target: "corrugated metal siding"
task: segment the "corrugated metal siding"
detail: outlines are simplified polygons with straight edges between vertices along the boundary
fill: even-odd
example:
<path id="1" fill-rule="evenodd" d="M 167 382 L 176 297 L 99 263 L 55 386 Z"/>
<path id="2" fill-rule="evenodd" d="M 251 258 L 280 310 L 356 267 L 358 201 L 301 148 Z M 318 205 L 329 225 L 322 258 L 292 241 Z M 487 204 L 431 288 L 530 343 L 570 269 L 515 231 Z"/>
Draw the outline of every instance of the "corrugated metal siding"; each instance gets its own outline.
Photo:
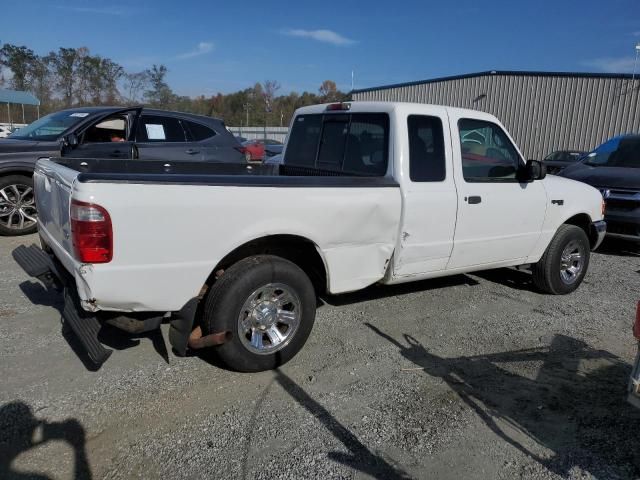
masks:
<path id="1" fill-rule="evenodd" d="M 636 79 L 634 84 L 627 78 L 527 75 L 507 75 L 495 74 L 379 89 L 352 93 L 355 101 L 377 100 L 428 103 L 481 110 L 493 114 L 502 121 L 516 141 L 526 157 L 540 159 L 553 150 L 572 149 L 590 150 L 610 137 L 623 133 L 640 133 L 640 112 L 638 107 L 640 79 Z"/>
<path id="2" fill-rule="evenodd" d="M 261 139 L 265 138 L 265 127 L 261 126 L 250 126 L 248 127 L 228 127 L 229 131 L 237 136 L 241 136 L 249 140 L 256 139 Z M 288 127 L 266 127 L 266 138 L 284 142 L 288 133 L 289 129 Z"/>

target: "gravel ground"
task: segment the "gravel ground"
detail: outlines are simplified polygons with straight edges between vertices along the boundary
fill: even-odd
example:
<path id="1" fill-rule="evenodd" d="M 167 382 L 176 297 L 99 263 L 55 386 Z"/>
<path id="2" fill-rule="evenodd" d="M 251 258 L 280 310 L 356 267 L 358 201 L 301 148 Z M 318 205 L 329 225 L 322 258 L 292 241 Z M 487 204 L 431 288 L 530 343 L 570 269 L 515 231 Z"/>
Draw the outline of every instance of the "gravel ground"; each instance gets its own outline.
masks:
<path id="1" fill-rule="evenodd" d="M 355 294 L 331 298 L 319 309 L 315 329 L 301 354 L 278 371 L 244 375 L 221 369 L 213 354 L 179 358 L 166 349 L 167 324 L 160 334 L 135 338 L 106 332 L 105 341 L 117 351 L 99 371 L 90 371 L 73 349 L 75 342 L 61 333 L 59 297 L 43 290 L 13 263 L 9 251 L 36 238 L 18 239 L 0 238 L 0 479 L 15 478 L 187 478 L 359 478 L 497 478 L 640 478 L 637 432 L 640 428 L 640 413 L 625 403 L 626 383 L 636 348 L 630 329 L 640 290 L 640 257 L 631 245 L 607 242 L 601 252 L 593 255 L 590 271 L 580 289 L 570 296 L 556 297 L 537 294 L 525 272 L 501 270 L 392 287 L 377 287 Z"/>

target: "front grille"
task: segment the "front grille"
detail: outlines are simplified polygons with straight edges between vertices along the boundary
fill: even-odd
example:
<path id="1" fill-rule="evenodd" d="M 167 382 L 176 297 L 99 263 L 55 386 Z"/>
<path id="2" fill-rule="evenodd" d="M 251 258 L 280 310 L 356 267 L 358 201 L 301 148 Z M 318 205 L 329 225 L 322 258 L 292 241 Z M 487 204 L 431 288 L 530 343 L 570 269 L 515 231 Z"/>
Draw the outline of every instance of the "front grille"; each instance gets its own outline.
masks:
<path id="1" fill-rule="evenodd" d="M 638 236 L 639 234 L 637 226 L 607 222 L 607 233 L 634 236 Z"/>
<path id="2" fill-rule="evenodd" d="M 640 207 L 640 203 L 632 200 L 628 200 L 608 199 L 606 202 L 606 209 L 609 210 L 628 212 L 632 211 Z"/>

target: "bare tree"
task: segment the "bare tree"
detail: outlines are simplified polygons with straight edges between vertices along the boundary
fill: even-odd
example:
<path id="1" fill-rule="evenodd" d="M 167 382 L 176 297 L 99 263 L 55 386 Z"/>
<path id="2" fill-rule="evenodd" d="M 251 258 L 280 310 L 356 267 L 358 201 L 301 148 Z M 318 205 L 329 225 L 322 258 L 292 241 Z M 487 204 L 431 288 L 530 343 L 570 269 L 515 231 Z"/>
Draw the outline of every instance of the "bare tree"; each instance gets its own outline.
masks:
<path id="1" fill-rule="evenodd" d="M 262 89 L 262 93 L 265 104 L 265 112 L 271 112 L 276 92 L 281 88 L 279 83 L 274 80 L 268 80 L 263 83 Z"/>
<path id="2" fill-rule="evenodd" d="M 132 103 L 136 103 L 142 100 L 142 93 L 149 88 L 149 78 L 148 71 L 141 71 L 143 72 L 129 73 L 125 73 L 123 79 L 124 87 L 127 102 Z"/>
<path id="3" fill-rule="evenodd" d="M 319 92 L 324 102 L 333 102 L 339 100 L 342 95 L 338 91 L 337 86 L 335 82 L 331 80 L 324 80 L 319 88 Z"/>

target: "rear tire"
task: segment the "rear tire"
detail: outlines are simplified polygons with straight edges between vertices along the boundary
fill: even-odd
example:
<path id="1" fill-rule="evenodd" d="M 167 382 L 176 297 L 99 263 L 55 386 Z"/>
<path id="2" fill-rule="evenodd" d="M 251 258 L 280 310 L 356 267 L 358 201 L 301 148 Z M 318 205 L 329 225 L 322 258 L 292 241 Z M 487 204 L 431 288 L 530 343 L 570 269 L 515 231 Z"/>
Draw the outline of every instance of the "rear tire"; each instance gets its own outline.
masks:
<path id="1" fill-rule="evenodd" d="M 313 327 L 316 311 L 316 295 L 309 277 L 295 264 L 282 258 L 270 255 L 259 255 L 246 258 L 229 267 L 208 292 L 205 302 L 202 321 L 204 335 L 226 331 L 231 332 L 232 338 L 215 349 L 221 359 L 230 369 L 245 372 L 256 372 L 276 368 L 293 358 L 304 345 Z"/>
<path id="2" fill-rule="evenodd" d="M 561 295 L 570 293 L 577 289 L 582 282 L 587 271 L 590 259 L 590 242 L 585 232 L 579 227 L 572 225 L 561 225 L 540 260 L 532 266 L 533 280 L 535 285 L 544 292 L 556 295 Z"/>
<path id="3" fill-rule="evenodd" d="M 33 190 L 33 179 L 25 175 L 8 175 L 10 176 L 0 177 L 0 236 L 14 236 L 31 234 L 37 231 L 37 216 L 35 204 L 35 198 Z"/>

